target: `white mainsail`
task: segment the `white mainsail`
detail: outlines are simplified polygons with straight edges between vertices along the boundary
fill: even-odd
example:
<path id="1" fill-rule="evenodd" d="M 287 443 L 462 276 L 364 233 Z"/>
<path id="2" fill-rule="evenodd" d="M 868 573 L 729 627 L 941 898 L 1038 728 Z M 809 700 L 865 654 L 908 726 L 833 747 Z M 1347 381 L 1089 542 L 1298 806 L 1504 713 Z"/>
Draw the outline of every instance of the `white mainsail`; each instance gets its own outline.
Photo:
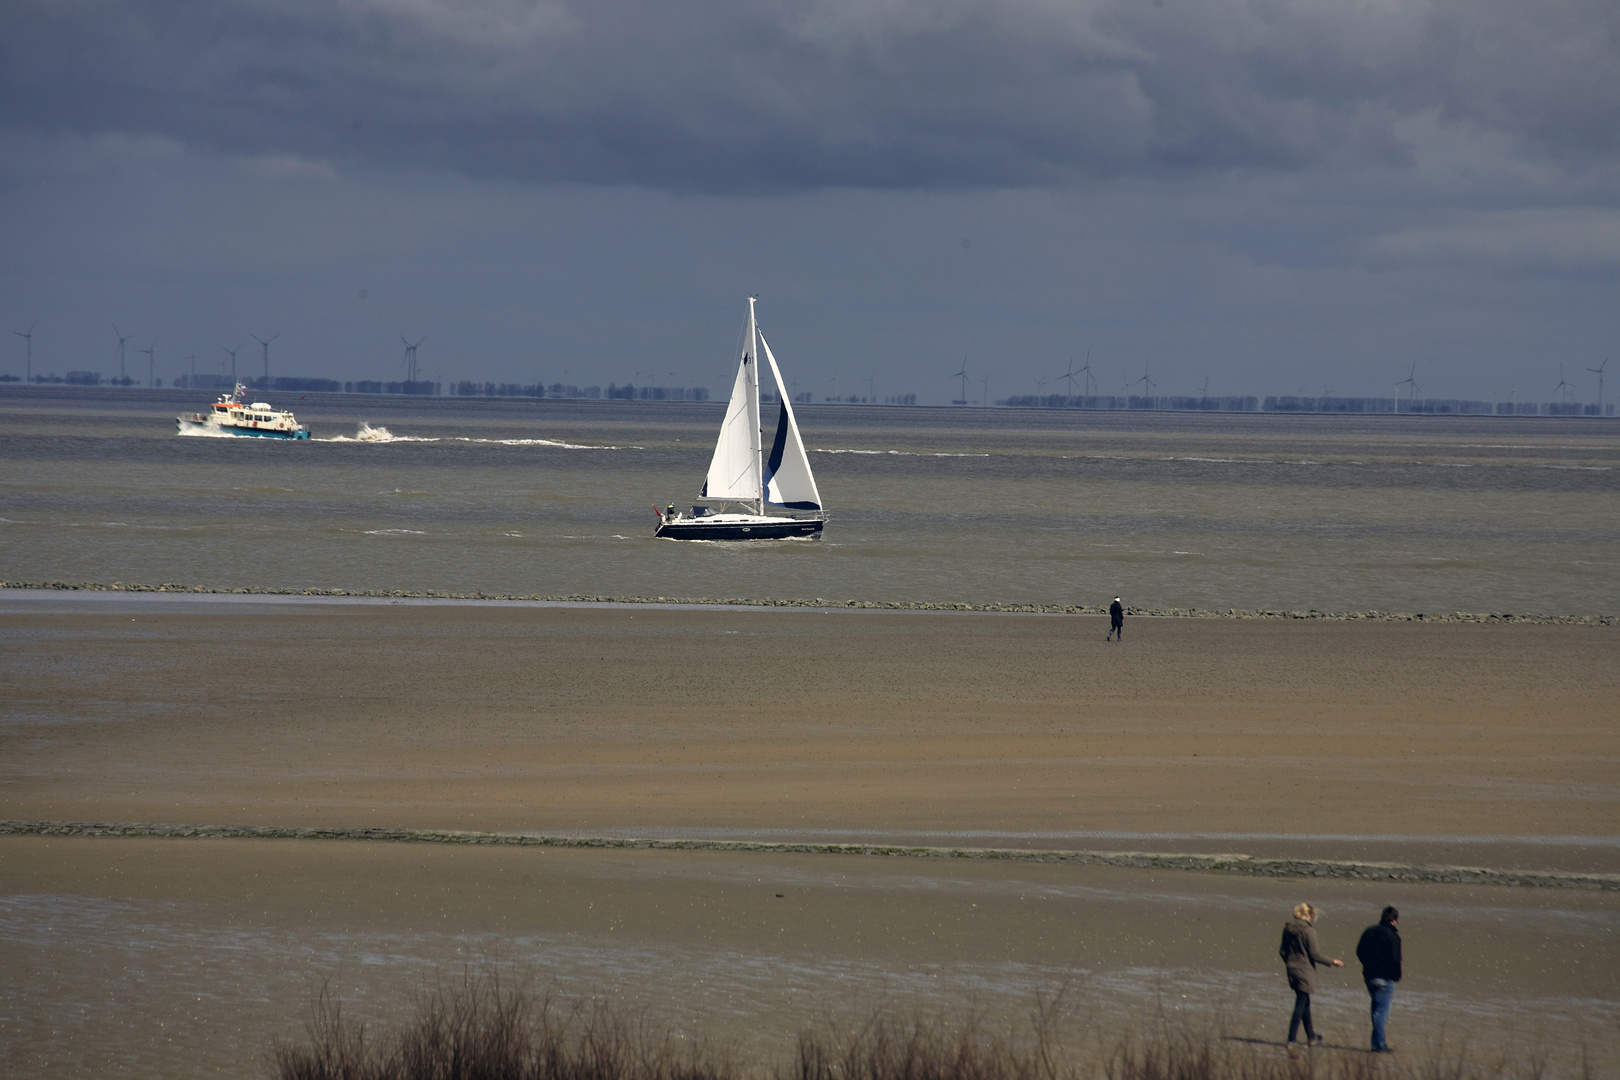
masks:
<path id="1" fill-rule="evenodd" d="M 759 341 L 773 378 L 780 405 L 775 432 L 764 468 L 764 501 L 790 509 L 820 511 L 822 502 L 802 441 L 784 382 L 768 343 L 761 334 Z"/>
<path id="2" fill-rule="evenodd" d="M 700 498 L 759 502 L 762 498 L 758 381 L 755 344 L 756 328 L 752 299 L 750 298 L 745 350 L 741 359 L 728 408 Z"/>

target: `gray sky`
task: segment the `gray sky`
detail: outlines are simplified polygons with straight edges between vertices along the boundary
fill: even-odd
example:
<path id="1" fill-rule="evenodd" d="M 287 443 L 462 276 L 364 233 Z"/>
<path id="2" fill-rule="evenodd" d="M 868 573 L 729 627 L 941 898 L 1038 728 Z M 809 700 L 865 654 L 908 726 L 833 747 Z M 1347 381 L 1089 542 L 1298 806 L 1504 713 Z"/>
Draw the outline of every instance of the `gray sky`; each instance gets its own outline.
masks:
<path id="1" fill-rule="evenodd" d="M 1560 369 L 1592 401 L 1597 380 L 1585 370 L 1620 349 L 1620 5 L 1610 0 L 1089 0 L 524 3 L 513 0 L 182 0 L 113 3 L 13 0 L 0 7 L 0 316 L 13 331 L 35 322 L 35 370 L 117 370 L 114 321 L 143 349 L 156 334 L 158 375 L 209 369 L 243 339 L 242 370 L 258 373 L 257 335 L 276 333 L 271 372 L 348 379 L 401 377 L 400 333 L 425 337 L 420 364 L 433 378 L 703 384 L 724 395 L 745 294 L 757 291 L 774 350 L 799 389 L 951 398 L 961 362 L 998 397 L 1045 388 L 1088 348 L 1104 394 L 1149 370 L 1163 393 L 1307 393 L 1387 394 L 1415 360 L 1425 395 L 1552 400 Z M 21 373 L 22 342 L 8 335 L 0 370 Z"/>

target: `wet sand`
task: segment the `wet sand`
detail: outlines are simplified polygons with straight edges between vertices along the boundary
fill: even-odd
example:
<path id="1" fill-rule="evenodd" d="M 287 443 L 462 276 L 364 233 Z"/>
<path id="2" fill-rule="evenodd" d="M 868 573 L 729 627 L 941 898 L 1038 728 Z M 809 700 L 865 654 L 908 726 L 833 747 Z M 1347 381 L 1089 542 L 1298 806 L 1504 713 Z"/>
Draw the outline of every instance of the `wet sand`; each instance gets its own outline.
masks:
<path id="1" fill-rule="evenodd" d="M 6 1010 L 0 1024 L 0 1070 L 12 1075 L 250 1075 L 275 1037 L 297 1039 L 311 993 L 329 978 L 357 1016 L 385 1023 L 399 1019 L 422 982 L 485 963 L 564 995 L 606 995 L 630 1011 L 775 1061 L 798 1031 L 821 1016 L 856 1017 L 875 1006 L 982 1011 L 998 1023 L 1027 1014 L 1039 992 L 1070 991 L 1069 1042 L 1112 1036 L 1161 1014 L 1215 1025 L 1221 1035 L 1277 1042 L 1292 1002 L 1274 953 L 1287 906 L 1306 895 L 1321 906 L 1323 947 L 1344 956 L 1384 902 L 1401 906 L 1408 961 L 1389 1037 L 1412 1056 L 1445 1038 L 1482 1056 L 1542 1046 L 1563 1060 L 1584 1042 L 1600 1055 L 1599 1075 L 1612 1075 L 1620 938 L 1611 894 L 1584 891 L 1234 879 L 1201 874 L 849 857 L 509 850 L 344 842 L 9 838 L 0 845 Z M 1322 973 L 1313 1011 L 1334 1046 L 1357 1051 L 1365 1045 L 1365 994 L 1352 972 Z"/>
<path id="2" fill-rule="evenodd" d="M 1620 869 L 1620 634 L 1615 628 L 1132 620 L 1124 646 L 1104 643 L 1105 621 L 1082 617 L 352 604 L 16 601 L 0 596 L 7 651 L 0 673 L 6 720 L 0 744 L 0 818 L 891 840 L 970 845 L 1190 850 L 1612 872 Z"/>
<path id="3" fill-rule="evenodd" d="M 1074 617 L 136 600 L 0 599 L 0 819 L 454 828 L 615 835 L 859 839 L 930 844 L 1249 853 L 1602 872 L 1620 871 L 1620 637 L 1613 628 L 1132 620 L 1124 646 L 1104 643 L 1104 620 Z M 1445 1030 L 1497 1042 L 1612 1043 L 1620 992 L 1614 892 L 1232 878 L 1213 874 L 838 856 L 480 849 L 327 841 L 50 839 L 0 836 L 0 1071 L 182 1076 L 251 1066 L 274 1033 L 294 1036 L 311 988 L 333 974 L 373 1016 L 394 1016 L 419 977 L 485 955 L 577 993 L 612 992 L 690 1028 L 775 1048 L 817 1010 L 855 1010 L 889 998 L 1024 1011 L 1033 993 L 1073 978 L 1090 1010 L 1114 1023 L 1165 1004 L 1224 1013 L 1229 1032 L 1271 1038 L 1289 1005 L 1273 950 L 1287 906 L 1306 896 L 1326 907 L 1325 944 L 1343 954 L 1384 902 L 1402 906 L 1410 956 L 1392 1033 L 1412 1046 Z M 1360 1046 L 1364 992 L 1344 974 L 1325 979 L 1322 1027 L 1344 1044 Z"/>

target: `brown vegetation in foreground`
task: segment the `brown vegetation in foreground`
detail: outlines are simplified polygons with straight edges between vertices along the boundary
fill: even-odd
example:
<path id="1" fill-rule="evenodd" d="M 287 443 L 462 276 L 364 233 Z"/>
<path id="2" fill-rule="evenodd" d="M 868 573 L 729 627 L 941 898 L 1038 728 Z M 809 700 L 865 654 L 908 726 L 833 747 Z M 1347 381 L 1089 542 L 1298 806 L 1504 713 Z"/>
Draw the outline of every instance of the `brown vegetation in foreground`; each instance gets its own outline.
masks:
<path id="1" fill-rule="evenodd" d="M 306 1045 L 279 1045 L 272 1054 L 276 1080 L 960 1080 L 1548 1080 L 1559 1075 L 1591 1080 L 1595 1071 L 1584 1054 L 1568 1068 L 1552 1068 L 1545 1056 L 1475 1061 L 1464 1050 L 1391 1058 L 1343 1049 L 1289 1050 L 1260 1041 L 1225 1038 L 1172 1021 L 1083 1054 L 1069 1053 L 1055 1032 L 1056 1002 L 1042 1000 L 1025 1031 L 996 1036 L 970 1017 L 962 1022 L 878 1012 L 853 1029 L 816 1028 L 802 1033 L 788 1063 L 740 1063 L 731 1053 L 626 1019 L 597 1002 L 565 1004 L 503 987 L 495 976 L 469 976 L 453 986 L 439 985 L 419 995 L 414 1020 L 378 1039 L 344 1015 L 338 998 L 325 989 L 315 1002 Z"/>

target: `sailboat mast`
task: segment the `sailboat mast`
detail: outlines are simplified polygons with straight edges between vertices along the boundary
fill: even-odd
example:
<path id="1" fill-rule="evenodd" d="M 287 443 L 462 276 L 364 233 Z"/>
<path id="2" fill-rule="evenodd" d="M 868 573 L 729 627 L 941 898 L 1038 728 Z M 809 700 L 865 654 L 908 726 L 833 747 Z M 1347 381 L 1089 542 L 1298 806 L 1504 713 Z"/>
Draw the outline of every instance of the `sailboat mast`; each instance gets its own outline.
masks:
<path id="1" fill-rule="evenodd" d="M 764 484 L 762 464 L 762 438 L 758 367 L 758 337 L 755 313 L 755 297 L 749 297 L 747 344 L 749 359 L 748 391 L 750 395 L 751 413 L 750 435 L 752 442 L 751 451 L 754 462 L 754 474 L 758 487 L 756 493 L 756 513 L 764 515 Z"/>

